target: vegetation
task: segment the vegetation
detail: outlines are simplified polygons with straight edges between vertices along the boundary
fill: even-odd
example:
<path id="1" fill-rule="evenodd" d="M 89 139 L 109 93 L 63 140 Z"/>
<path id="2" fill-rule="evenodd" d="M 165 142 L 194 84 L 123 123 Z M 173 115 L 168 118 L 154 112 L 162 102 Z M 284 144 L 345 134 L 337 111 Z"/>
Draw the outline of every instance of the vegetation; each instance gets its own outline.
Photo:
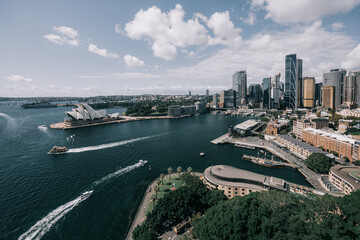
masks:
<path id="1" fill-rule="evenodd" d="M 125 114 L 129 116 L 156 116 L 167 115 L 168 109 L 169 106 L 174 105 L 193 105 L 195 101 L 196 100 L 184 100 L 180 101 L 145 101 L 134 103 L 130 106 L 128 107 L 126 112 Z"/>
<path id="2" fill-rule="evenodd" d="M 221 202 L 217 205 L 207 210 L 203 217 L 194 221 L 193 226 L 194 226 L 193 233 L 195 238 L 200 240 L 225 239 L 293 239 L 297 240 L 310 239 L 357 239 L 360 233 L 359 222 L 360 224 L 360 209 L 356 204 L 360 199 L 360 190 L 348 196 L 342 198 L 338 198 L 327 195 L 323 196 L 312 196 L 308 197 L 287 193 L 271 191 L 255 192 L 243 197 L 236 197 L 230 200 Z"/>
<path id="3" fill-rule="evenodd" d="M 347 130 L 345 132 L 346 135 L 360 135 L 360 129 L 354 128 L 347 128 Z"/>
<path id="4" fill-rule="evenodd" d="M 191 216 L 195 212 L 199 212 L 204 213 L 209 208 L 227 199 L 223 192 L 218 190 L 209 190 L 198 177 L 193 176 L 188 173 L 184 173 L 181 177 L 185 184 L 184 186 L 180 187 L 176 190 L 168 193 L 159 199 L 153 210 L 147 214 L 145 221 L 134 229 L 133 234 L 133 238 L 136 240 L 141 239 L 145 239 L 149 240 L 153 239 L 157 239 L 156 232 L 160 233 L 170 229 L 168 229 L 161 224 L 167 220 L 172 220 L 172 226 L 184 220 L 187 216 Z"/>
<path id="5" fill-rule="evenodd" d="M 360 166 L 360 160 L 356 160 L 355 162 L 354 160 L 354 165 L 359 166 Z"/>
<path id="6" fill-rule="evenodd" d="M 335 114 L 331 114 L 333 115 L 329 117 L 329 122 L 334 122 L 335 125 L 338 125 L 339 120 L 344 118 L 340 115 L 338 114 L 333 113 Z"/>
<path id="7" fill-rule="evenodd" d="M 173 170 L 170 166 L 168 169 L 168 173 L 170 176 L 169 176 L 171 180 L 171 176 L 171 175 L 173 171 Z"/>
<path id="8" fill-rule="evenodd" d="M 330 151 L 330 153 L 337 157 L 340 155 L 335 151 Z"/>
<path id="9" fill-rule="evenodd" d="M 264 116 L 260 116 L 259 119 L 260 120 L 264 122 L 268 122 L 271 120 L 269 119 L 268 118 Z"/>
<path id="10" fill-rule="evenodd" d="M 328 173 L 332 165 L 332 160 L 328 157 L 325 155 L 321 153 L 312 153 L 304 162 L 307 167 L 308 167 L 312 170 L 319 173 Z"/>

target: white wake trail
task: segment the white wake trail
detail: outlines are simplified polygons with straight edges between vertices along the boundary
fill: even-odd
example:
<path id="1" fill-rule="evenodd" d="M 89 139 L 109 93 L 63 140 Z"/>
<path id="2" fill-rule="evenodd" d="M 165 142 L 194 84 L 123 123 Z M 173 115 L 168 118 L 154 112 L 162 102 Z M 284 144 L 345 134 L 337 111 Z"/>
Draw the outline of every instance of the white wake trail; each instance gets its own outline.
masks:
<path id="1" fill-rule="evenodd" d="M 77 153 L 89 151 L 93 151 L 108 148 L 110 148 L 127 144 L 143 140 L 148 139 L 155 136 L 148 136 L 146 137 L 135 138 L 133 139 L 127 140 L 111 143 L 98 145 L 96 146 L 92 146 L 77 148 L 70 149 L 66 152 L 69 153 Z"/>
<path id="2" fill-rule="evenodd" d="M 48 129 L 45 125 L 41 125 L 37 127 L 39 130 L 45 133 L 47 133 Z"/>
<path id="3" fill-rule="evenodd" d="M 65 204 L 60 206 L 51 212 L 46 216 L 37 222 L 27 231 L 20 236 L 17 240 L 24 240 L 41 239 L 51 228 L 55 224 L 69 212 L 74 208 L 81 202 L 85 200 L 81 199 L 81 195 L 73 200 Z M 137 163 L 118 170 L 92 183 L 91 187 L 92 189 L 98 185 L 118 176 L 131 171 L 144 165 L 140 161 Z"/>
<path id="4" fill-rule="evenodd" d="M 15 119 L 4 113 L 0 113 L 0 116 L 6 119 L 9 125 L 15 125 L 16 124 Z"/>

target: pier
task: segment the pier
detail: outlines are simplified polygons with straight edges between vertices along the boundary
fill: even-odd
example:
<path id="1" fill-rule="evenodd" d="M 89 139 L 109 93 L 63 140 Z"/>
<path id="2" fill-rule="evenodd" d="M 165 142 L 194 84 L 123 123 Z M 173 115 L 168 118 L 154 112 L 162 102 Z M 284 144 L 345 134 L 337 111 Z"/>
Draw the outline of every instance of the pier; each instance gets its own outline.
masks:
<path id="1" fill-rule="evenodd" d="M 222 144 L 227 143 L 228 138 L 229 140 L 229 135 L 227 134 L 225 134 L 211 141 L 212 144 Z"/>
<path id="2" fill-rule="evenodd" d="M 294 171 L 298 167 L 294 164 L 283 162 L 266 159 L 260 158 L 247 155 L 243 155 L 243 159 L 246 160 L 251 161 L 252 163 L 267 167 L 280 168 L 282 167 L 294 169 Z"/>

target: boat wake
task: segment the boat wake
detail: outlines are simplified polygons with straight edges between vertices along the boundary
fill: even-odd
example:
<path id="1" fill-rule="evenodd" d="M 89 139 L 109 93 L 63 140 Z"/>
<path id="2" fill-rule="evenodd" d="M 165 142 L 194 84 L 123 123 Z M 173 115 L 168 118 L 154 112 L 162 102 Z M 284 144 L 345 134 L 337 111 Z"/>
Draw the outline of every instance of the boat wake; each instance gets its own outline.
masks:
<path id="1" fill-rule="evenodd" d="M 15 119 L 4 113 L 0 113 L 0 116 L 6 119 L 8 124 L 11 125 L 15 125 L 16 124 Z"/>
<path id="2" fill-rule="evenodd" d="M 39 130 L 45 133 L 47 133 L 48 129 L 45 125 L 41 125 L 37 127 Z"/>
<path id="3" fill-rule="evenodd" d="M 153 137 L 155 136 L 149 136 L 145 137 L 136 138 L 128 140 L 127 140 L 111 143 L 103 144 L 95 146 L 84 147 L 78 148 L 69 149 L 67 152 L 68 153 L 79 153 L 89 151 L 102 150 L 100 149 L 110 148 L 127 144 L 139 141 L 148 139 Z"/>
<path id="4" fill-rule="evenodd" d="M 27 231 L 20 236 L 17 240 L 22 240 L 41 239 L 51 228 L 55 224 L 68 213 L 80 203 L 88 198 L 81 197 L 84 193 L 72 201 L 60 206 L 51 212 L 46 216 L 37 222 Z M 98 185 L 107 181 L 113 178 L 121 175 L 131 171 L 144 165 L 141 160 L 137 163 L 118 170 L 92 183 L 91 188 L 92 189 Z"/>

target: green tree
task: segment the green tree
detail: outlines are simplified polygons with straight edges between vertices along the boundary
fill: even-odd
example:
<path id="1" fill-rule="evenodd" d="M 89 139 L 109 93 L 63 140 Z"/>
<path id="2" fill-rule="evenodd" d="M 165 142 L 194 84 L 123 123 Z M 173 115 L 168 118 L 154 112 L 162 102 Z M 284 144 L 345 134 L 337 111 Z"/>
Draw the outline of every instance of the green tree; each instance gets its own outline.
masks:
<path id="1" fill-rule="evenodd" d="M 153 203 L 153 209 L 155 206 L 155 202 L 157 198 L 155 194 L 152 194 L 151 197 L 151 199 Z"/>
<path id="2" fill-rule="evenodd" d="M 360 166 L 360 160 L 356 160 L 355 162 L 354 160 L 354 165 L 359 166 Z"/>
<path id="3" fill-rule="evenodd" d="M 159 179 L 156 179 L 157 186 L 159 186 L 161 183 L 161 179 L 157 178 Z"/>
<path id="4" fill-rule="evenodd" d="M 187 172 L 191 174 L 192 170 L 191 166 L 190 168 L 189 166 L 187 169 Z"/>
<path id="5" fill-rule="evenodd" d="M 328 157 L 325 155 L 321 153 L 312 153 L 304 162 L 307 167 L 308 167 L 312 170 L 319 173 L 328 173 L 332 165 L 332 160 Z"/>
<path id="6" fill-rule="evenodd" d="M 163 185 L 163 180 L 165 176 L 164 174 L 160 174 L 160 177 L 162 185 Z"/>
<path id="7" fill-rule="evenodd" d="M 182 167 L 180 165 L 177 169 L 178 174 L 179 172 L 179 176 L 180 178 L 180 174 L 182 170 Z"/>
<path id="8" fill-rule="evenodd" d="M 170 179 L 171 181 L 171 175 L 173 171 L 173 170 L 170 166 L 168 169 L 168 173 L 170 176 L 169 175 Z"/>
<path id="9" fill-rule="evenodd" d="M 158 186 L 154 186 L 154 191 L 156 195 L 156 199 L 157 197 L 157 195 L 160 190 L 160 188 Z"/>

